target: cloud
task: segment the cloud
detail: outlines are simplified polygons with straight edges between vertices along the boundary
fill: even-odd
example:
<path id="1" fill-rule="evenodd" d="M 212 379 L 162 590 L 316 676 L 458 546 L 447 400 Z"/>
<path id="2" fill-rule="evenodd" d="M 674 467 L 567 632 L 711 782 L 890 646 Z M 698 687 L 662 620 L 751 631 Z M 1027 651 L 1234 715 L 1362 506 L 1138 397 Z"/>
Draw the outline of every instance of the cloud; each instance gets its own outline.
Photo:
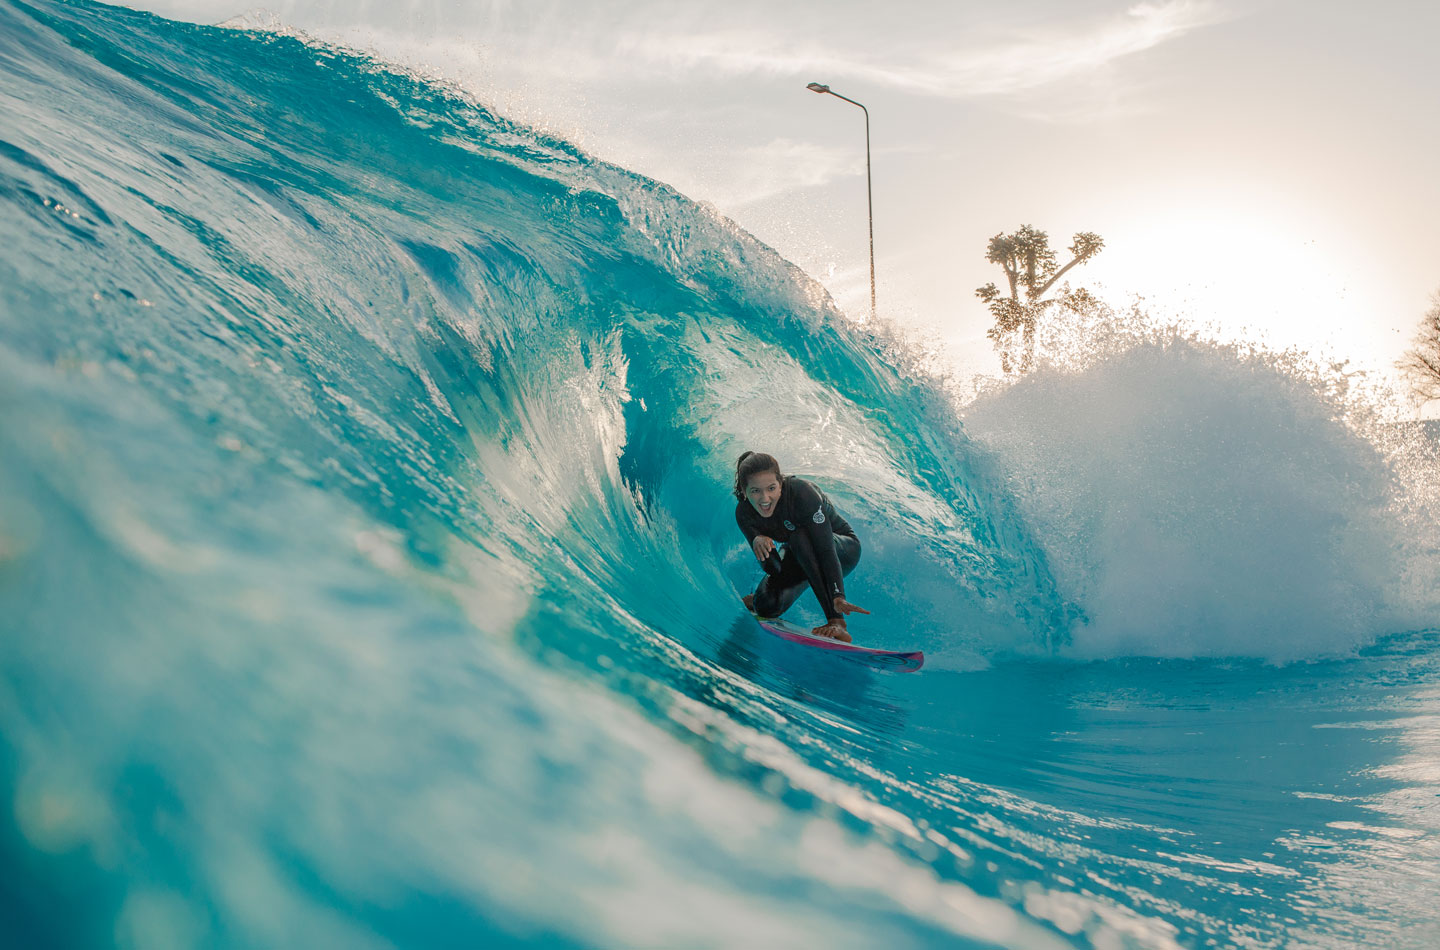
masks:
<path id="1" fill-rule="evenodd" d="M 1000 44 L 942 54 L 895 51 L 883 57 L 813 45 L 794 45 L 792 39 L 753 29 L 703 32 L 636 32 L 617 39 L 616 59 L 673 72 L 709 71 L 732 75 L 771 74 L 854 79 L 915 93 L 956 99 L 1019 93 L 1091 75 L 1116 61 L 1150 49 L 1230 17 L 1209 0 L 1170 0 L 1131 6 L 1123 15 L 1076 29 L 1036 31 Z"/>
<path id="2" fill-rule="evenodd" d="M 766 144 L 743 149 L 737 160 L 733 157 L 727 162 L 733 170 L 727 181 L 713 197 L 716 202 L 728 207 L 736 207 L 758 202 L 795 189 L 819 187 L 843 177 L 864 174 L 864 160 L 854 148 L 834 148 L 780 137 Z"/>
<path id="3" fill-rule="evenodd" d="M 1089 74 L 1127 56 L 1143 52 L 1225 18 L 1214 4 L 1189 0 L 1173 0 L 1167 3 L 1145 3 L 1131 7 L 1124 16 L 1081 34 L 1057 34 L 1026 39 L 1007 46 L 956 56 L 948 70 L 934 75 L 927 91 L 952 95 L 978 95 L 1014 93 L 1062 82 Z"/>

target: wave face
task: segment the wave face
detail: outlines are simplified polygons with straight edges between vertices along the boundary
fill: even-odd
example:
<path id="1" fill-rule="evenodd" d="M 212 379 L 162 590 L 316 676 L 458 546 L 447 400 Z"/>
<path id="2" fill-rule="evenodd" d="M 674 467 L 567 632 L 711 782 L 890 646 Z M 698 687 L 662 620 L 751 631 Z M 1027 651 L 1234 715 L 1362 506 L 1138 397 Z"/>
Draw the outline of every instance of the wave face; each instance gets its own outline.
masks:
<path id="1" fill-rule="evenodd" d="M 1143 501 L 1145 477 L 1109 485 L 1082 445 L 1112 460 L 1150 437 L 1138 415 L 1117 423 L 1105 409 L 1137 398 L 1108 370 L 1016 388 L 972 410 L 973 443 L 942 393 L 912 373 L 885 338 L 843 321 L 817 285 L 731 224 L 664 187 L 501 119 L 450 91 L 294 37 L 197 27 L 87 3 L 0 1 L 0 668 L 0 861 L 0 908 L 18 945 L 80 947 L 417 946 L 1430 946 L 1439 930 L 1434 869 L 1435 635 L 1397 621 L 1374 565 L 1347 571 L 1343 558 L 1387 539 L 1346 525 L 1383 502 L 1388 468 L 1317 415 L 1282 448 L 1309 492 L 1270 507 L 1290 482 L 1263 445 L 1250 477 Z M 764 637 L 735 599 L 758 577 L 733 525 L 729 472 L 742 448 L 768 449 L 824 486 L 866 542 L 850 593 L 875 616 L 854 628 L 875 645 L 926 650 L 926 671 L 906 677 L 870 672 Z M 1211 348 L 1185 399 L 1228 391 L 1244 363 Z M 1201 523 L 1238 492 L 1263 531 Z M 1163 510 L 1171 516 L 1143 552 L 1123 544 Z M 1047 415 L 1048 442 L 1017 434 L 1036 413 Z M 1272 539 L 1228 565 L 1224 554 L 1259 537 Z M 1290 408 L 1324 413 L 1292 386 Z"/>

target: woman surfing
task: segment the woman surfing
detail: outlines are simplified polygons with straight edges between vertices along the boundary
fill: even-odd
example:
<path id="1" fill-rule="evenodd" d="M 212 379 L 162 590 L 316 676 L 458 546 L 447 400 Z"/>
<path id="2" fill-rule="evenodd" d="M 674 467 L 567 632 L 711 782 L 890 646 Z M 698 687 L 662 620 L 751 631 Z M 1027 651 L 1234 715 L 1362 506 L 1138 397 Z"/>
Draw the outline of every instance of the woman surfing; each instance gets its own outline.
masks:
<path id="1" fill-rule="evenodd" d="M 845 614 L 870 612 L 845 601 L 843 578 L 857 565 L 862 548 L 852 528 L 836 511 L 824 493 L 808 480 L 782 475 L 778 461 L 771 455 L 746 451 L 737 460 L 734 493 L 737 500 L 736 521 L 765 573 L 754 593 L 741 598 L 749 610 L 759 618 L 777 618 L 792 606 L 807 586 L 817 595 L 827 623 L 812 630 L 812 634 L 850 643 Z M 777 552 L 777 542 L 784 544 L 783 553 Z"/>

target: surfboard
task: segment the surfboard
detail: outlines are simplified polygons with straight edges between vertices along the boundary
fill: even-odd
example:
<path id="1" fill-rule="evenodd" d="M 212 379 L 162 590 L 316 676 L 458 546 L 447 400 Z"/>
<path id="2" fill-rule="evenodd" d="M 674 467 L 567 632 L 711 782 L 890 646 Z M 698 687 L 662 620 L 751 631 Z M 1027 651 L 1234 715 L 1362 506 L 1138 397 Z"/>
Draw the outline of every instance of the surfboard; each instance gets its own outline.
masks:
<path id="1" fill-rule="evenodd" d="M 861 662 L 867 665 L 896 672 L 912 672 L 920 669 L 924 661 L 923 651 L 893 651 L 865 647 L 811 634 L 808 629 L 778 618 L 767 618 L 752 614 L 760 626 L 768 632 L 785 640 L 823 650 L 832 651 L 846 659 Z"/>

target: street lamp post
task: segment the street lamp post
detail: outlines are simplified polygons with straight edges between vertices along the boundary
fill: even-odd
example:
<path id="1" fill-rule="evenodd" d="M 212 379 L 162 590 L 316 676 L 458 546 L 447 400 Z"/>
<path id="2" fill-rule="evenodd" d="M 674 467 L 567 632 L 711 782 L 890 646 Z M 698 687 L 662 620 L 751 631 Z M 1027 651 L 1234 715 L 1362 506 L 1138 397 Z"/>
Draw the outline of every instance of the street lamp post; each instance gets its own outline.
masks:
<path id="1" fill-rule="evenodd" d="M 828 94 L 860 107 L 865 114 L 867 179 L 867 211 L 869 222 L 869 252 L 872 319 L 876 317 L 876 301 L 873 224 L 873 194 L 871 182 L 870 138 L 868 110 L 863 104 L 833 91 L 826 85 L 816 82 L 810 82 L 806 88 L 818 94 Z"/>

